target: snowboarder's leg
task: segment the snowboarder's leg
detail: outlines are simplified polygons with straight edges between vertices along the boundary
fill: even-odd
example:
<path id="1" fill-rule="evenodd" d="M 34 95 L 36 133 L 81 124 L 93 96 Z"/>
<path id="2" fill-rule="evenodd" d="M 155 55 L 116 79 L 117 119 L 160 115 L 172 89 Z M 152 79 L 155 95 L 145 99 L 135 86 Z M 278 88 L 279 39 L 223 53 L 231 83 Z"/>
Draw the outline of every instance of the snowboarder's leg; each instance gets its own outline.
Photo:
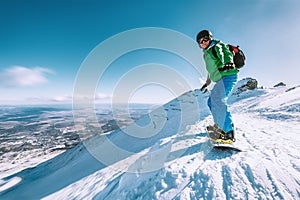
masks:
<path id="1" fill-rule="evenodd" d="M 209 97 L 207 103 L 208 106 L 211 112 L 211 97 Z"/>
<path id="2" fill-rule="evenodd" d="M 224 84 L 225 92 L 224 104 L 226 105 L 226 111 L 225 118 L 224 122 L 223 129 L 226 133 L 233 131 L 234 127 L 233 126 L 232 118 L 231 114 L 228 109 L 227 102 L 228 97 L 236 83 L 237 79 L 237 75 L 232 75 L 230 76 L 226 76 L 222 79 Z"/>
<path id="3" fill-rule="evenodd" d="M 229 95 L 236 83 L 237 79 L 237 75 L 234 75 L 230 76 L 226 76 L 221 80 L 223 80 L 225 92 L 224 103 L 226 105 L 225 118 L 223 128 L 223 130 L 227 133 L 231 131 L 233 131 L 233 125 L 231 113 L 229 112 L 227 104 L 227 100 Z"/>
<path id="4" fill-rule="evenodd" d="M 224 84 L 222 80 L 221 80 L 217 82 L 211 92 L 210 101 L 211 111 L 215 124 L 216 124 L 220 127 L 223 128 L 224 123 L 227 109 L 227 105 L 225 103 L 225 91 Z"/>
<path id="5" fill-rule="evenodd" d="M 234 86 L 237 80 L 237 75 L 233 75 L 231 76 L 227 76 L 223 77 L 220 81 L 218 81 L 211 92 L 211 95 L 208 103 L 212 113 L 214 120 L 214 122 L 226 132 L 232 131 L 233 129 L 232 117 L 228 109 L 227 102 L 228 97 Z"/>

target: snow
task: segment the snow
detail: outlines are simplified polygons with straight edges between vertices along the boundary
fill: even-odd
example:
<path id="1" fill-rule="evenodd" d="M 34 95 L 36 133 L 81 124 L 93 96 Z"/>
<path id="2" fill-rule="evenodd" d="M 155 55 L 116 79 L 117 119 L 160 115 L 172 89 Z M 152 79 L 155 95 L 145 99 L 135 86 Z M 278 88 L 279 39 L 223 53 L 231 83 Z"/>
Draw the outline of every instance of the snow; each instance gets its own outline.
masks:
<path id="1" fill-rule="evenodd" d="M 240 152 L 226 151 L 218 151 L 212 148 L 206 135 L 205 127 L 213 122 L 206 105 L 207 95 L 200 94 L 199 90 L 188 92 L 141 118 L 137 123 L 102 136 L 98 135 L 34 167 L 4 177 L 0 181 L 0 199 L 169 199 L 300 199 L 300 140 L 297 136 L 300 132 L 300 115 L 299 111 L 300 99 L 300 86 L 290 90 L 286 87 L 268 89 L 258 89 L 244 92 L 230 98 L 231 108 L 235 124 L 237 141 L 235 145 L 244 151 Z M 116 148 L 107 145 L 112 143 Z"/>
<path id="2" fill-rule="evenodd" d="M 10 188 L 11 187 L 12 187 L 17 184 L 22 180 L 20 177 L 14 177 L 10 179 L 5 181 L 1 180 L 0 183 L 0 192 L 4 191 Z"/>

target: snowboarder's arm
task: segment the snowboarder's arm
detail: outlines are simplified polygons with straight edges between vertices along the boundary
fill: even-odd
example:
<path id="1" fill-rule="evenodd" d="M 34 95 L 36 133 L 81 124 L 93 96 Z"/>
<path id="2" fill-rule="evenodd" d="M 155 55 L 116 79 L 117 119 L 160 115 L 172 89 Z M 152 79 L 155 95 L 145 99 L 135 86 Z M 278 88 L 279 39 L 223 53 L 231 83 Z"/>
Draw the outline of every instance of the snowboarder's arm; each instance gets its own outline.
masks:
<path id="1" fill-rule="evenodd" d="M 206 81 L 203 86 L 202 86 L 200 90 L 204 93 L 207 92 L 207 86 L 210 85 L 211 81 L 209 77 L 210 76 L 208 76 Z"/>

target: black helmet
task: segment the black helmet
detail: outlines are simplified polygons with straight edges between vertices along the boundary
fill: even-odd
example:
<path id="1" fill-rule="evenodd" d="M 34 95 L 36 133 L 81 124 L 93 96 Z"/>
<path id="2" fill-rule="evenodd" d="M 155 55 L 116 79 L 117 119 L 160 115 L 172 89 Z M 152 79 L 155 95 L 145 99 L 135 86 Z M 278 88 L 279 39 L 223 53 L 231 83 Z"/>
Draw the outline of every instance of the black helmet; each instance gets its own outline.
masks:
<path id="1" fill-rule="evenodd" d="M 212 39 L 212 33 L 210 31 L 206 30 L 204 30 L 200 31 L 197 35 L 196 40 L 198 42 L 201 38 L 205 37 L 209 37 L 207 38 Z"/>

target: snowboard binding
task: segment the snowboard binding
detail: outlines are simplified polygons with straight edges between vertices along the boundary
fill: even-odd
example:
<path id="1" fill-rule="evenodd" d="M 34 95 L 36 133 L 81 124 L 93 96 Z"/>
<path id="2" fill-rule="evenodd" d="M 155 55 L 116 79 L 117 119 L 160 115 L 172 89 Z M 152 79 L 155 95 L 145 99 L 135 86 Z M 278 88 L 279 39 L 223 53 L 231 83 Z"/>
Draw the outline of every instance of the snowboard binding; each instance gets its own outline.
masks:
<path id="1" fill-rule="evenodd" d="M 215 123 L 212 127 L 211 125 L 207 127 L 207 131 L 210 139 L 214 142 L 219 143 L 230 144 L 234 142 L 235 142 L 234 135 L 234 131 L 230 131 L 227 133 L 216 124 Z"/>

